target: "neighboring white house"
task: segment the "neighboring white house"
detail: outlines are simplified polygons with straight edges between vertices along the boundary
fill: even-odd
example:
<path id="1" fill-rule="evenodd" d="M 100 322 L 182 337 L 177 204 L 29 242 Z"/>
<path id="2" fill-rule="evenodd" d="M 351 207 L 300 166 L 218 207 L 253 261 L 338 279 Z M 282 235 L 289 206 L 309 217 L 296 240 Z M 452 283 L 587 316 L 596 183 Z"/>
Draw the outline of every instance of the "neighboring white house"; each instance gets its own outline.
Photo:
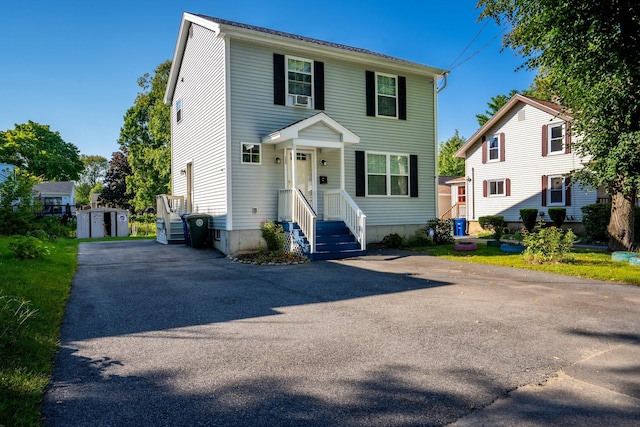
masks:
<path id="1" fill-rule="evenodd" d="M 445 74 L 443 70 L 356 48 L 206 16 L 185 13 L 182 19 L 164 102 L 171 104 L 172 156 L 172 196 L 158 198 L 159 239 L 170 243 L 173 233 L 165 210 L 194 212 L 213 215 L 210 223 L 215 247 L 228 255 L 260 246 L 260 224 L 264 219 L 297 223 L 305 236 L 311 253 L 316 252 L 316 236 L 324 220 L 343 220 L 364 250 L 366 242 L 378 241 L 391 232 L 409 236 L 430 219 L 438 216 L 435 172 L 436 140 L 437 80 Z"/>
<path id="2" fill-rule="evenodd" d="M 521 222 L 519 211 L 523 208 L 535 208 L 547 216 L 548 207 L 565 207 L 567 216 L 566 223 L 570 226 L 579 226 L 582 220 L 581 207 L 595 203 L 598 197 L 595 189 L 585 188 L 578 183 L 572 185 L 567 174 L 573 170 L 582 168 L 584 161 L 571 148 L 575 136 L 570 133 L 571 117 L 560 105 L 516 94 L 456 152 L 454 156 L 466 159 L 467 190 L 467 218 L 470 234 L 479 231 L 478 218 L 489 215 L 503 215 L 507 223 Z"/>
<path id="3" fill-rule="evenodd" d="M 35 194 L 35 198 L 42 203 L 42 215 L 52 215 L 56 216 L 71 215 L 75 215 L 76 210 L 75 205 L 75 183 L 72 181 L 61 181 L 57 182 L 51 181 L 46 181 L 42 183 L 34 185 L 33 189 Z"/>

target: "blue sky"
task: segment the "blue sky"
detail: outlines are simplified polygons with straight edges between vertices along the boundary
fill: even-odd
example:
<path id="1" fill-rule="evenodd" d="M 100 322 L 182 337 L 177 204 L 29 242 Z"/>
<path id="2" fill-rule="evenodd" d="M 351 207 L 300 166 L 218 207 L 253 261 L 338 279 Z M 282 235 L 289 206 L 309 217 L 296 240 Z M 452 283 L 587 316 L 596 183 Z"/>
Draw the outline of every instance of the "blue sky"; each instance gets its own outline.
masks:
<path id="1" fill-rule="evenodd" d="M 198 13 L 367 49 L 427 65 L 446 69 L 470 57 L 467 61 L 452 69 L 447 86 L 440 94 L 438 115 L 439 141 L 447 140 L 458 129 L 461 136 L 468 138 L 479 128 L 474 115 L 484 112 L 490 97 L 530 86 L 534 73 L 525 70 L 515 71 L 524 61 L 509 50 L 501 52 L 501 29 L 492 23 L 479 22 L 474 0 L 423 1 L 333 0 L 314 1 L 262 0 L 154 0 L 114 0 L 103 2 L 58 0 L 24 0 L 4 3 L 0 8 L 2 17 L 0 28 L 0 85 L 2 96 L 0 107 L 0 130 L 8 130 L 29 120 L 48 125 L 66 141 L 75 144 L 82 154 L 98 154 L 110 159 L 113 152 L 118 150 L 117 140 L 126 110 L 132 105 L 139 90 L 137 79 L 145 73 L 151 73 L 159 63 L 172 58 L 182 13 L 186 12 Z M 482 28 L 483 30 L 464 54 L 460 55 Z"/>

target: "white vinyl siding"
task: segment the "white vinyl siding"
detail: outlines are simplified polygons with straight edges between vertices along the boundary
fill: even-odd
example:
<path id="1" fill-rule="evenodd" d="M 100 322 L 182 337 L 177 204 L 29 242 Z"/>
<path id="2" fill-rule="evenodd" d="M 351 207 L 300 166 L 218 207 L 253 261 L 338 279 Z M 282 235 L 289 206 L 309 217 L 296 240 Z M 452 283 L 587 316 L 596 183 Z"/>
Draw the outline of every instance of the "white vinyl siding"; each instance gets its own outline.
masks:
<path id="1" fill-rule="evenodd" d="M 223 39 L 215 37 L 211 31 L 197 25 L 192 25 L 193 36 L 188 39 L 180 72 L 173 97 L 174 101 L 181 100 L 182 106 L 188 106 L 188 118 L 182 113 L 180 125 L 177 125 L 176 102 L 173 103 L 172 120 L 172 194 L 186 196 L 187 176 L 178 172 L 191 162 L 193 173 L 193 212 L 213 214 L 215 227 L 222 229 L 227 228 L 227 165 L 225 89 L 225 43 Z"/>
<path id="2" fill-rule="evenodd" d="M 436 216 L 434 113 L 433 80 L 405 72 L 397 73 L 407 76 L 407 120 L 374 120 L 366 115 L 365 73 L 367 67 L 307 53 L 290 53 L 325 63 L 325 113 L 359 136 L 360 143 L 345 147 L 345 188 L 367 216 L 367 225 L 425 224 L 427 220 Z M 259 142 L 260 138 L 293 123 L 316 114 L 316 110 L 278 106 L 273 104 L 273 49 L 231 40 L 230 73 L 234 77 L 231 82 L 230 96 L 231 140 L 232 156 L 239 156 L 240 142 Z M 233 168 L 233 229 L 258 229 L 261 220 L 275 218 L 277 211 L 277 189 L 285 187 L 283 166 L 269 160 L 278 155 L 283 158 L 283 151 L 265 145 L 262 154 L 264 160 L 261 167 Z M 355 198 L 355 150 L 414 154 L 418 156 L 419 197 Z M 340 152 L 336 150 L 317 154 L 319 162 L 323 157 L 329 163 L 325 169 L 319 166 L 318 174 L 329 177 L 328 185 L 318 185 L 318 201 L 321 206 L 322 191 L 340 187 Z M 320 132 L 327 138 L 336 138 L 325 128 L 305 130 L 305 132 Z M 253 213 L 252 207 L 258 207 L 257 215 Z M 392 74 L 394 70 L 380 70 Z"/>
<path id="3" fill-rule="evenodd" d="M 541 148 L 542 126 L 557 118 L 532 106 L 519 103 L 510 111 L 493 127 L 487 130 L 487 136 L 505 134 L 505 150 L 508 154 L 504 162 L 492 162 L 482 163 L 482 145 L 480 141 L 467 151 L 466 176 L 474 178 L 467 186 L 467 218 L 473 220 L 485 215 L 503 215 L 507 222 L 520 222 L 520 208 L 536 208 L 546 213 L 547 208 L 542 206 L 542 193 L 541 176 L 561 176 L 584 165 L 575 153 L 542 157 Z M 571 193 L 571 206 L 567 206 L 567 222 L 582 220 L 582 212 L 579 207 L 596 202 L 596 192 L 574 183 Z M 510 197 L 483 197 L 483 181 L 500 180 L 510 178 Z M 518 121 L 519 115 L 527 119 Z"/>

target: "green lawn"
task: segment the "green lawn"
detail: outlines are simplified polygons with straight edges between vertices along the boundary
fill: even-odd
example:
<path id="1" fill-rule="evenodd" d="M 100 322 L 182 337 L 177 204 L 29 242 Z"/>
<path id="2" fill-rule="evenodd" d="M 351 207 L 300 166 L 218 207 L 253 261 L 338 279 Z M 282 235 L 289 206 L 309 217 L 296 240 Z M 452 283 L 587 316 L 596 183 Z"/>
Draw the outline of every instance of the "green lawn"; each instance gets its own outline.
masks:
<path id="1" fill-rule="evenodd" d="M 0 336 L 0 374 L 0 425 L 8 426 L 39 426 L 40 410 L 43 393 L 48 383 L 52 369 L 53 357 L 58 346 L 60 325 L 64 309 L 69 294 L 71 282 L 76 270 L 78 243 L 76 239 L 61 239 L 56 243 L 48 243 L 50 254 L 42 259 L 32 260 L 21 260 L 14 258 L 7 248 L 8 237 L 0 237 Z M 29 301 L 22 309 L 35 310 L 34 314 L 18 327 L 16 323 L 17 317 L 15 313 L 21 301 Z M 13 325 L 9 331 L 3 332 L 8 325 Z"/>
<path id="2" fill-rule="evenodd" d="M 572 263 L 560 264 L 531 264 L 523 260 L 522 255 L 506 253 L 495 247 L 488 247 L 483 243 L 478 243 L 478 251 L 462 252 L 453 250 L 453 245 L 447 245 L 415 248 L 411 248 L 412 251 L 463 262 L 478 263 L 534 270 L 592 279 L 640 285 L 640 267 L 630 265 L 626 263 L 611 261 L 611 254 L 602 251 L 582 250 L 575 250 L 573 254 L 575 258 Z"/>

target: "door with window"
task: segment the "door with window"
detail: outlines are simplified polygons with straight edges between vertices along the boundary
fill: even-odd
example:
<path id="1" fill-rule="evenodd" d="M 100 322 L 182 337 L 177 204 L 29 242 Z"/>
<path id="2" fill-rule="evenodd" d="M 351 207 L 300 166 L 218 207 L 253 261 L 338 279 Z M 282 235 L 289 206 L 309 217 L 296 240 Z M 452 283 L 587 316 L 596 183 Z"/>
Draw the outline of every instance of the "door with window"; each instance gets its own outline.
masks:
<path id="1" fill-rule="evenodd" d="M 314 153 L 311 151 L 297 150 L 295 154 L 295 159 L 293 159 L 293 151 L 288 150 L 287 181 L 287 188 L 293 188 L 295 183 L 295 188 L 299 189 L 308 202 L 311 207 L 316 211 L 315 192 L 314 167 Z"/>

